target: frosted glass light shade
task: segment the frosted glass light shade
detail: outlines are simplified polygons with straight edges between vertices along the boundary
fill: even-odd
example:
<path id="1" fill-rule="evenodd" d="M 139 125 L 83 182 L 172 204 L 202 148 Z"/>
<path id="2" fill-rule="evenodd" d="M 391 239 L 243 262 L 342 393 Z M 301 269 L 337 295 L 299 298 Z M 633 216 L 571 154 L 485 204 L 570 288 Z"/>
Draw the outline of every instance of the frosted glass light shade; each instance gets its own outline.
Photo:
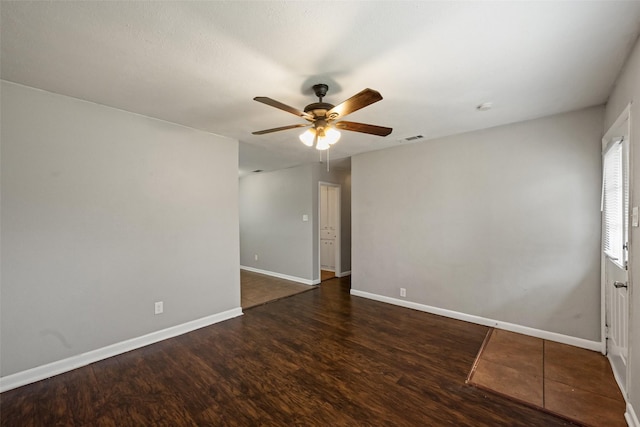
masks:
<path id="1" fill-rule="evenodd" d="M 341 135 L 340 132 L 333 128 L 327 127 L 319 134 L 317 138 L 316 149 L 321 150 L 325 150 L 329 148 L 329 146 L 335 144 L 339 140 Z M 311 128 L 301 134 L 299 138 L 307 147 L 312 147 L 316 138 L 317 129 Z"/>
<path id="2" fill-rule="evenodd" d="M 316 149 L 319 150 L 327 150 L 330 146 L 328 142 L 326 137 L 324 138 L 318 138 L 318 141 L 316 145 Z"/>
<path id="3" fill-rule="evenodd" d="M 323 140 L 327 141 L 328 144 L 332 145 L 336 143 L 340 138 L 341 135 L 340 132 L 333 128 L 329 128 L 325 130 L 325 138 L 323 138 Z"/>
<path id="4" fill-rule="evenodd" d="M 316 132 L 314 128 L 310 128 L 304 132 L 299 136 L 299 138 L 306 146 L 311 147 L 313 146 L 314 141 Z"/>

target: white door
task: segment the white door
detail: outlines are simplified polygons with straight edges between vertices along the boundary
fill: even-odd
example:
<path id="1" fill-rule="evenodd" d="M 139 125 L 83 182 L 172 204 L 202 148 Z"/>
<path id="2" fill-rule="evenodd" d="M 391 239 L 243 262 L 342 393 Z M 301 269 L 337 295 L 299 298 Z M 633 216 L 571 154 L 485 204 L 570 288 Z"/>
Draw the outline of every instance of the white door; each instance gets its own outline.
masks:
<path id="1" fill-rule="evenodd" d="M 614 364 L 618 358 L 621 366 L 616 368 L 624 377 L 627 362 L 628 350 L 628 309 L 629 305 L 628 296 L 628 283 L 626 280 L 614 281 L 608 287 L 608 291 L 607 300 L 609 317 L 608 322 L 608 353 L 614 360 Z"/>
<path id="2" fill-rule="evenodd" d="M 335 240 L 335 231 L 337 230 L 338 220 L 337 216 L 338 198 L 337 199 L 338 191 L 338 187 L 327 187 L 327 225 L 329 230 L 333 231 L 333 237 Z"/>
<path id="3" fill-rule="evenodd" d="M 340 256 L 339 245 L 340 239 L 339 235 L 340 231 L 340 225 L 339 221 L 340 215 L 340 205 L 339 201 L 340 193 L 340 186 L 333 184 L 320 184 L 319 199 L 320 222 L 319 226 L 320 240 L 320 269 L 332 271 L 338 273 L 340 266 Z"/>
<path id="4" fill-rule="evenodd" d="M 329 271 L 335 271 L 335 256 L 334 251 L 333 240 L 327 239 L 321 239 L 321 269 Z"/>
<path id="5" fill-rule="evenodd" d="M 328 227 L 328 187 L 323 185 L 320 188 L 320 226 L 321 230 L 326 230 Z"/>
<path id="6" fill-rule="evenodd" d="M 630 223 L 629 182 L 630 169 L 628 111 L 627 109 L 607 133 L 603 139 L 603 198 L 602 202 L 603 214 L 602 226 L 603 234 L 602 264 L 603 268 L 602 294 L 604 303 L 604 332 L 606 339 L 606 351 L 615 376 L 623 391 L 626 395 L 627 387 L 628 329 L 629 311 L 629 267 L 628 263 L 630 246 L 629 235 L 629 225 L 637 226 L 637 214 Z"/>

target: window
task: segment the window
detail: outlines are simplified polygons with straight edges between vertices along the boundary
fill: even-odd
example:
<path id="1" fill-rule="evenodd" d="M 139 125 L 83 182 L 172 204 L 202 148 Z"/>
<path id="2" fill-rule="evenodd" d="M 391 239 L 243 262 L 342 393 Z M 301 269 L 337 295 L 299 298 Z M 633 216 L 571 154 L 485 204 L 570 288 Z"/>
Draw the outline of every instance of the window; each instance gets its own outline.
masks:
<path id="1" fill-rule="evenodd" d="M 627 239 L 628 217 L 627 213 L 629 200 L 628 190 L 627 167 L 625 163 L 627 157 L 624 152 L 625 145 L 622 139 L 617 139 L 609 146 L 604 156 L 603 191 L 603 224 L 604 252 L 612 261 L 622 268 L 626 268 L 627 258 Z"/>

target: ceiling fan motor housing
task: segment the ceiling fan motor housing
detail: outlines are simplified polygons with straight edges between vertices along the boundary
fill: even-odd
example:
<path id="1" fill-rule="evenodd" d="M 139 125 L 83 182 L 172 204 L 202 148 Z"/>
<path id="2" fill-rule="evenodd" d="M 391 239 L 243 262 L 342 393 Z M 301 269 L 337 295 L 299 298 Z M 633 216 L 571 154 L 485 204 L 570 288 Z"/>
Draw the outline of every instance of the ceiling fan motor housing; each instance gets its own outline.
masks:
<path id="1" fill-rule="evenodd" d="M 323 117 L 327 114 L 325 113 L 335 107 L 334 105 L 327 103 L 321 102 L 317 102 L 319 103 L 314 103 L 310 104 L 305 107 L 304 112 L 312 114 L 317 117 Z"/>
<path id="2" fill-rule="evenodd" d="M 324 84 L 317 84 L 312 87 L 316 96 L 316 97 L 321 98 L 325 97 L 328 90 L 328 85 Z"/>
<path id="3" fill-rule="evenodd" d="M 322 102 L 322 99 L 326 94 L 328 90 L 328 85 L 324 84 L 317 84 L 312 87 L 314 91 L 320 102 L 310 104 L 305 107 L 303 112 L 311 114 L 316 118 L 323 118 L 326 116 L 326 112 L 334 108 L 334 105 L 328 103 Z"/>

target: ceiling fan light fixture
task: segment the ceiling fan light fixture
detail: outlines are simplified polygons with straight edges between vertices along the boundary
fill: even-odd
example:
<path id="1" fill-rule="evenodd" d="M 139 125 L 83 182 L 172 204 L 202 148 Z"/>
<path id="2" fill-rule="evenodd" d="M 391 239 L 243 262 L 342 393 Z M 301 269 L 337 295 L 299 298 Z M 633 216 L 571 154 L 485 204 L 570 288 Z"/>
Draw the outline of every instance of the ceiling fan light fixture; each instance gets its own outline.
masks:
<path id="1" fill-rule="evenodd" d="M 339 140 L 341 136 L 340 132 L 335 129 L 330 127 L 330 128 L 325 129 L 325 133 L 324 131 L 325 137 L 322 139 L 325 141 L 330 145 L 334 144 Z"/>
<path id="2" fill-rule="evenodd" d="M 313 146 L 316 133 L 315 129 L 314 128 L 310 128 L 301 134 L 299 137 L 302 143 L 309 147 Z"/>
<path id="3" fill-rule="evenodd" d="M 329 149 L 330 146 L 328 141 L 327 138 L 318 138 L 318 141 L 316 145 L 316 149 L 321 151 Z"/>
<path id="4" fill-rule="evenodd" d="M 299 138 L 306 146 L 311 147 L 313 146 L 317 135 L 316 149 L 321 150 L 325 150 L 338 141 L 341 136 L 340 132 L 333 128 L 329 127 L 322 129 L 316 129 L 315 127 L 307 130 L 300 135 Z"/>

